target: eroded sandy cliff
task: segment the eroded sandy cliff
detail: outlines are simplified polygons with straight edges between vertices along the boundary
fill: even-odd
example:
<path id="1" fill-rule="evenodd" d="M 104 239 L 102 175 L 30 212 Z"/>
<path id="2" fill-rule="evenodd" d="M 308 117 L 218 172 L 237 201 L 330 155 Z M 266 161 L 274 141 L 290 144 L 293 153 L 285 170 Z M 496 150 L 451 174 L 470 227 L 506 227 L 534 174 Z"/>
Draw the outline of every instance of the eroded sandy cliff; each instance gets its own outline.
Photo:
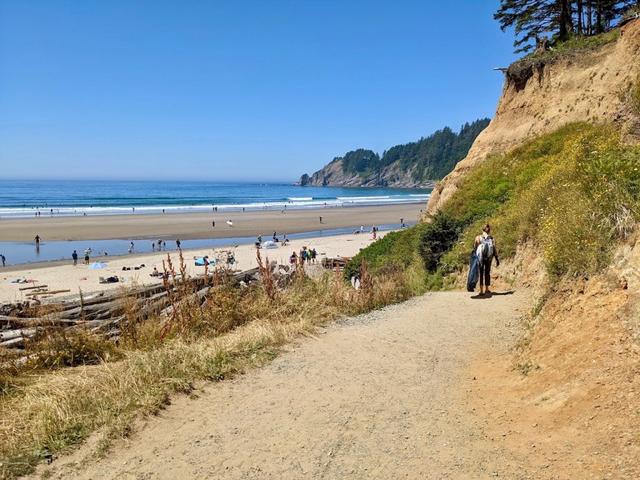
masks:
<path id="1" fill-rule="evenodd" d="M 617 123 L 631 141 L 636 141 L 640 132 L 637 122 L 637 116 L 629 101 L 629 92 L 638 80 L 640 73 L 640 19 L 622 27 L 620 38 L 595 50 L 581 51 L 559 55 L 552 60 L 535 65 L 526 81 L 516 81 L 508 75 L 494 118 L 489 125 L 476 139 L 466 158 L 457 164 L 454 170 L 437 185 L 429 201 L 427 212 L 434 213 L 455 191 L 467 171 L 484 160 L 489 155 L 510 150 L 528 139 L 554 130 L 568 123 L 583 121 L 596 122 L 606 121 Z"/>

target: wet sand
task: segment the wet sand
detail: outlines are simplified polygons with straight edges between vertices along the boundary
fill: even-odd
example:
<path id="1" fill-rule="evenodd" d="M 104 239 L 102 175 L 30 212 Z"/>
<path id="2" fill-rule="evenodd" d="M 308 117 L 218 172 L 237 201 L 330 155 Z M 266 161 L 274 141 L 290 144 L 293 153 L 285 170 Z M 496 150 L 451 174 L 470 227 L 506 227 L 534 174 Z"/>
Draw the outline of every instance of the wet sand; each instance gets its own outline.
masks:
<path id="1" fill-rule="evenodd" d="M 36 234 L 44 241 L 67 240 L 130 239 L 156 238 L 175 239 L 219 238 L 253 236 L 260 234 L 270 236 L 274 231 L 290 234 L 325 229 L 400 223 L 400 219 L 409 222 L 416 221 L 425 205 L 415 204 L 290 210 L 285 213 L 278 211 L 221 212 L 201 213 L 182 213 L 158 215 L 125 215 L 74 217 L 46 217 L 23 219 L 0 219 L 0 241 L 32 242 Z M 227 225 L 226 220 L 232 220 L 233 226 Z"/>

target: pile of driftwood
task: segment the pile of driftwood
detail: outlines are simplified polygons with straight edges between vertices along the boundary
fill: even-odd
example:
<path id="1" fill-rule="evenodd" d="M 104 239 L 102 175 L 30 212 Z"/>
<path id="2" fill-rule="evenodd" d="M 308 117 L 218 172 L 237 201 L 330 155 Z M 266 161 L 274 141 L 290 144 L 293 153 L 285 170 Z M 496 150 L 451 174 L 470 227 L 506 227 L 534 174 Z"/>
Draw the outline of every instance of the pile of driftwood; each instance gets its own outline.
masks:
<path id="1" fill-rule="evenodd" d="M 18 349 L 24 348 L 26 340 L 35 336 L 46 328 L 83 329 L 95 333 L 99 333 L 111 338 L 119 335 L 121 322 L 126 319 L 139 321 L 157 315 L 169 317 L 180 304 L 197 300 L 202 304 L 214 283 L 212 275 L 205 275 L 181 280 L 111 292 L 103 292 L 89 296 L 81 295 L 77 298 L 65 301 L 50 300 L 46 304 L 32 298 L 24 302 L 0 305 L 0 347 Z M 240 286 L 249 284 L 259 279 L 258 268 L 238 273 L 226 274 L 223 280 Z M 274 275 L 282 280 L 291 275 L 290 269 L 272 265 Z"/>
<path id="2" fill-rule="evenodd" d="M 331 257 L 327 257 L 322 259 L 322 266 L 327 269 L 338 269 L 342 270 L 351 259 L 351 257 L 337 257 L 333 258 Z"/>

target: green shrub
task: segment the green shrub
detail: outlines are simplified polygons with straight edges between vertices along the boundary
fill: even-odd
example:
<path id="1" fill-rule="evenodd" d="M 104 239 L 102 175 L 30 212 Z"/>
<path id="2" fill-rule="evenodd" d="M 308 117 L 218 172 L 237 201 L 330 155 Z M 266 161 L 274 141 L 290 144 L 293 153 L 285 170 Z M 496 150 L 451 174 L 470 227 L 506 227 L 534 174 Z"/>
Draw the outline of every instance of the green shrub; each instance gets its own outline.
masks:
<path id="1" fill-rule="evenodd" d="M 430 273 L 435 273 L 439 266 L 440 259 L 453 245 L 459 236 L 462 226 L 462 222 L 442 212 L 440 212 L 433 217 L 432 221 L 425 226 L 422 232 L 419 245 L 419 252 L 422 258 L 426 270 Z"/>
<path id="2" fill-rule="evenodd" d="M 422 232 L 426 226 L 425 224 L 419 224 L 409 228 L 394 232 L 390 232 L 367 247 L 363 249 L 349 261 L 344 271 L 345 278 L 349 279 L 360 271 L 360 267 L 363 260 L 366 260 L 368 266 L 374 273 L 383 268 L 407 269 L 416 259 L 418 250 L 418 243 Z"/>

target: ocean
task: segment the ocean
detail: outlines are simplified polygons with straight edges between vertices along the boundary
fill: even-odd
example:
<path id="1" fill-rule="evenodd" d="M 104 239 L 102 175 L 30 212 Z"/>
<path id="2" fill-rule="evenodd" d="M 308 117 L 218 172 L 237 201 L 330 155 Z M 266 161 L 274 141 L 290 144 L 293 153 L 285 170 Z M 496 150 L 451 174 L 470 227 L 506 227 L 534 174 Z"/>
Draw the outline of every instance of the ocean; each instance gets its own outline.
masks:
<path id="1" fill-rule="evenodd" d="M 38 211 L 42 215 L 70 216 L 79 215 L 106 215 L 139 213 L 171 213 L 209 211 L 215 206 L 220 211 L 279 209 L 298 209 L 326 206 L 345 206 L 382 205 L 404 203 L 425 203 L 431 191 L 420 189 L 367 188 L 303 187 L 288 184 L 232 183 L 174 181 L 89 181 L 83 180 L 59 181 L 0 180 L 0 218 L 16 218 L 33 217 Z"/>

